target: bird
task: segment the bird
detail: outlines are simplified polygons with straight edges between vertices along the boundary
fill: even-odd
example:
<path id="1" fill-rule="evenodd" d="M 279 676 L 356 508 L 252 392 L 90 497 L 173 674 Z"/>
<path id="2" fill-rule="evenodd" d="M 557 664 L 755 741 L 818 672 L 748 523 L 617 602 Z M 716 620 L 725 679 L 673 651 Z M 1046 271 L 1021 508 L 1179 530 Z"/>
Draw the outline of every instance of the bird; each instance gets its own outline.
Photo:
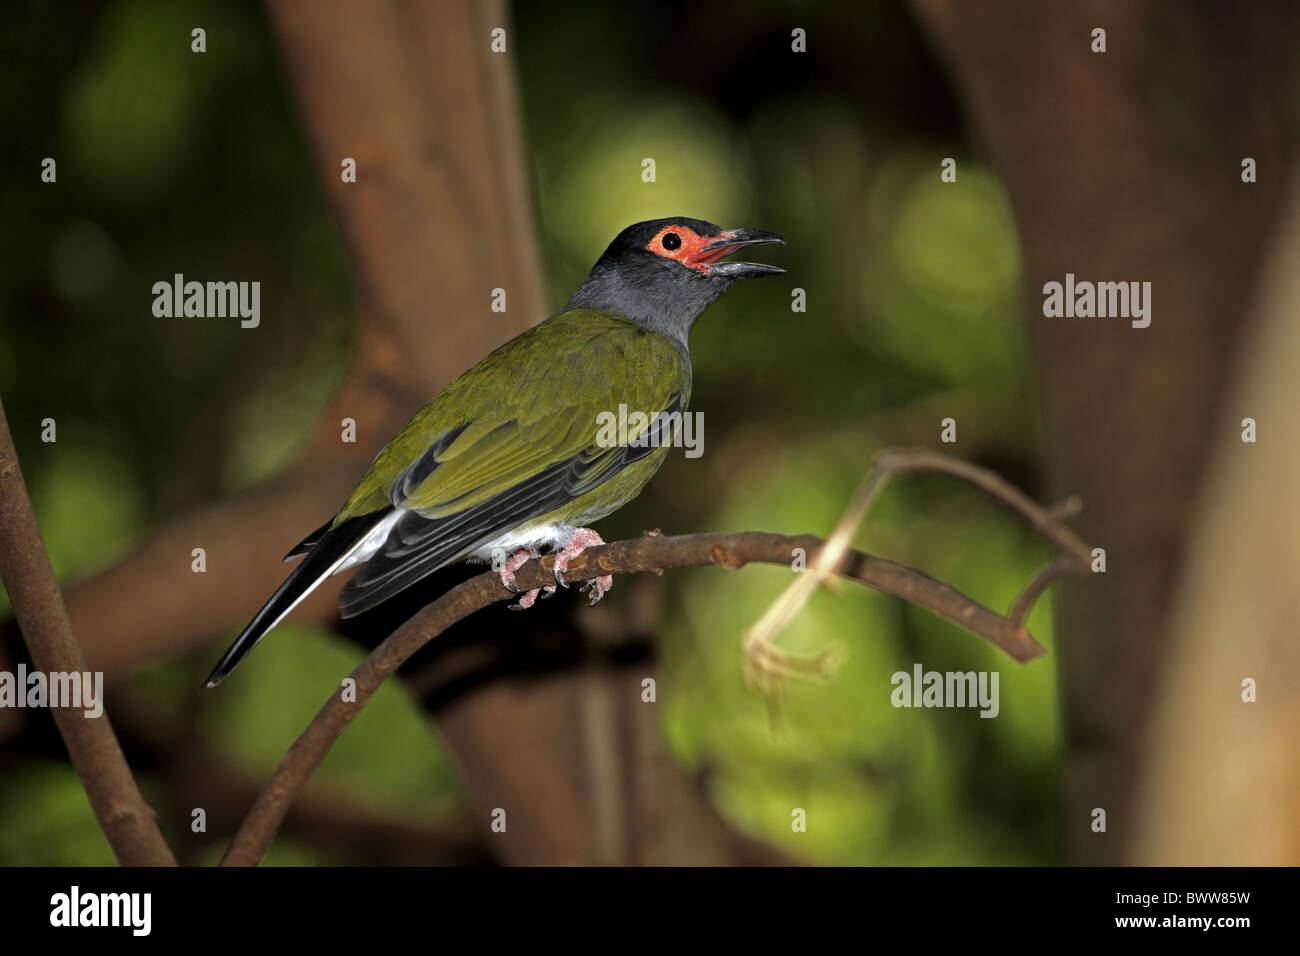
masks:
<path id="1" fill-rule="evenodd" d="M 438 392 L 376 456 L 364 477 L 334 517 L 293 547 L 284 560 L 302 559 L 226 651 L 204 682 L 208 688 L 220 684 L 263 637 L 329 576 L 361 566 L 339 594 L 339 608 L 344 619 L 365 612 L 443 567 L 460 561 L 491 563 L 503 585 L 520 596 L 513 608 L 522 610 L 568 586 L 561 575 L 584 549 L 605 543 L 589 525 L 634 499 L 662 464 L 689 403 L 693 383 L 688 337 L 698 317 L 736 281 L 784 273 L 780 267 L 724 259 L 744 247 L 785 242 L 776 233 L 755 229 L 725 229 L 700 219 L 673 217 L 635 223 L 617 234 L 562 309 L 499 347 Z M 514 573 L 543 548 L 554 554 L 555 585 L 525 592 L 514 586 Z M 600 433 L 601 412 L 615 413 L 622 406 L 645 414 L 631 416 L 621 444 Z M 612 588 L 612 576 L 602 574 L 585 584 L 593 605 Z"/>

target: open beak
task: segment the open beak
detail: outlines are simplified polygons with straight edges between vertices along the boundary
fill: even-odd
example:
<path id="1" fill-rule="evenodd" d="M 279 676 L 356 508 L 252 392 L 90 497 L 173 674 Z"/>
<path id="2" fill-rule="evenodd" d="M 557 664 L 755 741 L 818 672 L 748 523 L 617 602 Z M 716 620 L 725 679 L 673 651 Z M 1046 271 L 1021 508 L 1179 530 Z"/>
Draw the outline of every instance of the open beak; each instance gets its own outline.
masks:
<path id="1" fill-rule="evenodd" d="M 781 274 L 786 271 L 781 268 L 765 264 L 742 262 L 724 262 L 720 260 L 742 248 L 755 245 L 775 243 L 784 245 L 784 239 L 772 232 L 754 229 L 736 229 L 723 232 L 701 248 L 689 261 L 690 266 L 701 267 L 710 275 L 736 280 Z"/>

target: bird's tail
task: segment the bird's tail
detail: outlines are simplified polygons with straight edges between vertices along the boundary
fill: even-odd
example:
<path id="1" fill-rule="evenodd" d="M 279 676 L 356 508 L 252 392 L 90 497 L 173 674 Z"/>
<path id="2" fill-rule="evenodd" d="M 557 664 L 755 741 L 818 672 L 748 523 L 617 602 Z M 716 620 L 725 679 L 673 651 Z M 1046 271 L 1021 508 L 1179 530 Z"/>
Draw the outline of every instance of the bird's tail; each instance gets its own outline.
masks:
<path id="1" fill-rule="evenodd" d="M 214 687 L 225 679 L 266 633 L 270 631 L 323 581 L 336 571 L 384 517 L 383 511 L 347 519 L 335 528 L 328 528 L 314 534 L 299 547 L 306 555 L 239 635 L 205 680 L 205 687 Z"/>

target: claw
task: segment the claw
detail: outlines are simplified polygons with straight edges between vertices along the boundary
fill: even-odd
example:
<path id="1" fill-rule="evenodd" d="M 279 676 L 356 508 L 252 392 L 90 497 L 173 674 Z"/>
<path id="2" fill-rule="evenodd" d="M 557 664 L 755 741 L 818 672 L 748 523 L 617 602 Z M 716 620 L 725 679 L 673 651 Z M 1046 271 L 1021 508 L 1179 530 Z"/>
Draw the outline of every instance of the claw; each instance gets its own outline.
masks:
<path id="1" fill-rule="evenodd" d="M 528 549 L 521 548 L 504 561 L 498 571 L 499 577 L 503 586 L 512 593 L 518 595 L 526 593 L 514 584 L 515 572 L 525 564 L 530 559 L 537 556 L 535 551 Z M 512 609 L 523 609 L 531 606 L 533 601 L 520 600 L 519 605 L 512 605 Z"/>
<path id="2" fill-rule="evenodd" d="M 536 601 L 539 595 L 540 589 L 534 589 L 525 593 L 516 604 L 509 605 L 509 609 L 518 611 L 527 609 L 532 607 Z"/>
<path id="3" fill-rule="evenodd" d="M 604 544 L 603 539 L 593 529 L 579 528 L 573 534 L 563 548 L 556 553 L 554 563 L 554 574 L 557 584 L 566 588 L 570 586 L 562 577 L 572 560 L 582 554 L 584 550 L 590 547 Z M 597 603 L 612 586 L 612 576 L 603 575 L 596 579 L 589 580 L 579 589 L 582 593 L 596 587 L 591 604 Z"/>
<path id="4" fill-rule="evenodd" d="M 553 597 L 557 593 L 557 589 L 554 585 L 541 589 L 540 599 L 545 600 Z"/>
<path id="5" fill-rule="evenodd" d="M 592 592 L 588 607 L 596 605 L 612 587 L 612 575 L 607 574 L 588 580 L 580 590 L 584 592 L 589 590 Z"/>

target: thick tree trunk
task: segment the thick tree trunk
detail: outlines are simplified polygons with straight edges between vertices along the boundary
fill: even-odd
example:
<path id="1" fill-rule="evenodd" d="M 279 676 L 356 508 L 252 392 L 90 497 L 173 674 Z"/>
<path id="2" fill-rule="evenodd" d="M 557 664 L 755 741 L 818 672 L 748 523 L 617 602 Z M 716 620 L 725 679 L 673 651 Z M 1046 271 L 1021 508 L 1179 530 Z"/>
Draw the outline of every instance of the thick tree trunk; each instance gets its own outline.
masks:
<path id="1" fill-rule="evenodd" d="M 1295 155 L 1296 118 L 1289 108 L 1300 27 L 1296 5 L 1151 2 L 1147 0 L 1061 4 L 1025 0 L 980 5 L 953 0 L 914 0 L 914 6 L 951 72 L 975 130 L 1008 188 L 1022 240 L 1029 327 L 1038 365 L 1050 474 L 1057 489 L 1080 493 L 1086 510 L 1078 526 L 1084 539 L 1107 550 L 1107 574 L 1062 584 L 1056 613 L 1069 749 L 1064 820 L 1068 858 L 1079 863 L 1117 862 L 1135 835 L 1132 796 L 1142 736 L 1169 653 L 1169 608 L 1185 555 L 1187 527 L 1205 471 L 1208 450 L 1222 439 L 1224 390 L 1228 368 L 1246 329 L 1257 271 Z M 1137 330 L 1124 320 L 1044 318 L 1042 286 L 1069 273 L 1081 280 L 1152 282 L 1151 325 Z M 1095 835 L 1090 827 L 1094 807 L 1107 810 L 1109 833 Z M 1242 183 L 1242 160 L 1250 156 L 1258 164 L 1259 182 Z M 1106 53 L 1092 53 L 1093 29 L 1106 29 Z"/>
<path id="2" fill-rule="evenodd" d="M 1192 535 L 1192 550 L 1174 611 L 1170 663 L 1157 697 L 1140 776 L 1137 837 L 1127 861 L 1143 865 L 1294 866 L 1300 863 L 1300 671 L 1300 484 L 1300 427 L 1296 420 L 1296 391 L 1300 378 L 1300 295 L 1300 177 L 1291 198 L 1287 232 L 1275 250 L 1257 328 L 1213 443 L 1213 466 Z M 1255 444 L 1242 441 L 1243 419 L 1252 418 L 1258 428 Z"/>

